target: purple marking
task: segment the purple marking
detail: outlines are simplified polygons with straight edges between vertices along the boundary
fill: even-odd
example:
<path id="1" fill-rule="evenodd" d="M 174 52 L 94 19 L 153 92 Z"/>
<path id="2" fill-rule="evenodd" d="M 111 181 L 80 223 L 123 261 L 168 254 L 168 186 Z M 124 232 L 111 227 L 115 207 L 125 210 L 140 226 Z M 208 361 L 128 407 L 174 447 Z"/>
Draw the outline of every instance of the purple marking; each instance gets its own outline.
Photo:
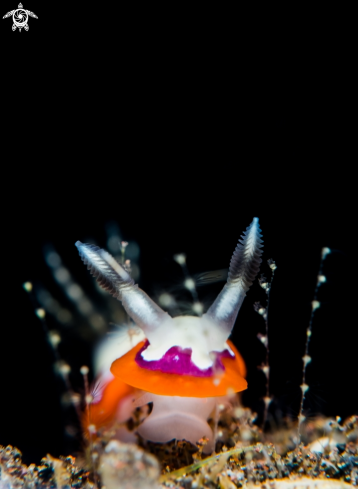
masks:
<path id="1" fill-rule="evenodd" d="M 138 352 L 135 358 L 136 363 L 142 368 L 155 371 L 160 371 L 164 373 L 169 373 L 183 375 L 187 375 L 199 377 L 209 377 L 219 370 L 225 371 L 225 368 L 221 360 L 223 358 L 235 358 L 227 349 L 221 352 L 211 352 L 216 356 L 214 364 L 212 367 L 202 370 L 195 365 L 191 360 L 191 348 L 182 349 L 181 347 L 175 346 L 169 349 L 160 360 L 148 361 L 144 360 L 141 354 L 149 345 L 148 339 L 145 344 Z"/>

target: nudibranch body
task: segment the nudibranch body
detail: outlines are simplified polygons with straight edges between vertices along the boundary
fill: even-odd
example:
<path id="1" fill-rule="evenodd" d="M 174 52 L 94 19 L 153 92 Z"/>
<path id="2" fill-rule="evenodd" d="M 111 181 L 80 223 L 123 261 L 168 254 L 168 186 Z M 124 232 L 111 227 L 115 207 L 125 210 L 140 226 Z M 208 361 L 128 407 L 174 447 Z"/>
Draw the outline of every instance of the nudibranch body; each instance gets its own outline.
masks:
<path id="1" fill-rule="evenodd" d="M 227 282 L 210 308 L 201 317 L 189 316 L 170 317 L 136 285 L 130 275 L 109 253 L 93 245 L 83 244 L 78 241 L 76 245 L 82 259 L 101 286 L 122 302 L 124 308 L 135 325 L 129 338 L 116 345 L 106 346 L 112 351 L 106 355 L 107 366 L 102 375 L 108 379 L 97 408 L 99 413 L 108 389 L 107 399 L 111 399 L 102 410 L 102 419 L 116 417 L 116 411 L 122 403 L 118 399 L 127 399 L 136 391 L 136 400 L 131 408 L 153 402 L 153 411 L 139 427 L 138 433 L 146 439 L 158 442 L 166 442 L 174 438 L 187 440 L 194 443 L 205 435 L 209 438 L 208 450 L 212 449 L 212 433 L 207 421 L 216 404 L 223 401 L 223 396 L 247 389 L 245 364 L 240 354 L 228 339 L 247 291 L 258 272 L 261 261 L 262 243 L 258 217 L 254 219 L 240 239 L 231 259 Z M 123 394 L 115 395 L 115 383 Z M 111 367 L 108 373 L 109 362 L 113 361 Z"/>

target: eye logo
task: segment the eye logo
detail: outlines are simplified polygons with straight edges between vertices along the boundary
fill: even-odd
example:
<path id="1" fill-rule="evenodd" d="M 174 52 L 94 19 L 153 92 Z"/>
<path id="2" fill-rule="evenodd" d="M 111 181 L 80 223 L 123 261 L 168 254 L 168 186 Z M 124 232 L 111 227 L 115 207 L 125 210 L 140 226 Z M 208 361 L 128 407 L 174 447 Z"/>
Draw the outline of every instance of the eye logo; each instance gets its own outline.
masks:
<path id="1" fill-rule="evenodd" d="M 30 16 L 37 19 L 38 17 L 32 12 L 23 8 L 23 4 L 19 3 L 18 8 L 12 11 L 11 11 L 4 15 L 3 19 L 7 18 L 11 16 L 13 17 L 13 23 L 12 30 L 15 31 L 17 27 L 21 33 L 21 28 L 23 28 L 27 31 L 29 30 L 28 21 L 29 16 Z"/>

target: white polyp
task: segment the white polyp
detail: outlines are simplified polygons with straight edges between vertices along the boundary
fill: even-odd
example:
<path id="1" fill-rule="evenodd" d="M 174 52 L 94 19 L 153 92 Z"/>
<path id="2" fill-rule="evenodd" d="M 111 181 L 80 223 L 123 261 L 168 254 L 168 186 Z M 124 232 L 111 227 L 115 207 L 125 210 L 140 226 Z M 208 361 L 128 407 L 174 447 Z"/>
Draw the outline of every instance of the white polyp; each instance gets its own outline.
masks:
<path id="1" fill-rule="evenodd" d="M 195 283 L 193 279 L 191 278 L 187 278 L 184 282 L 184 284 L 185 288 L 186 288 L 191 291 L 194 290 L 195 290 Z"/>
<path id="2" fill-rule="evenodd" d="M 259 338 L 262 343 L 267 347 L 268 341 L 268 339 L 266 335 L 260 335 Z"/>
<path id="3" fill-rule="evenodd" d="M 328 256 L 326 255 L 332 252 L 331 251 L 330 248 L 326 247 L 325 246 L 322 250 L 321 254 L 322 260 L 326 258 L 324 257 Z"/>
<path id="4" fill-rule="evenodd" d="M 72 393 L 71 396 L 71 401 L 73 405 L 80 405 L 81 401 L 81 397 L 80 394 L 76 393 Z"/>
<path id="5" fill-rule="evenodd" d="M 264 400 L 266 407 L 268 407 L 272 400 L 272 398 L 268 397 L 266 397 L 262 400 Z"/>
<path id="6" fill-rule="evenodd" d="M 87 405 L 91 404 L 92 403 L 94 399 L 92 395 L 90 394 L 89 394 L 85 396 L 85 401 Z"/>
<path id="7" fill-rule="evenodd" d="M 319 308 L 320 306 L 320 302 L 316 300 L 312 301 L 312 309 L 313 311 Z"/>
<path id="8" fill-rule="evenodd" d="M 180 265 L 184 265 L 186 262 L 186 255 L 183 253 L 179 254 L 177 254 L 173 257 L 176 262 Z"/>
<path id="9" fill-rule="evenodd" d="M 193 311 L 196 313 L 200 315 L 203 313 L 203 304 L 199 302 L 195 302 L 192 307 Z"/>
<path id="10" fill-rule="evenodd" d="M 88 375 L 89 371 L 89 370 L 88 366 L 85 366 L 85 365 L 80 368 L 80 373 L 83 375 Z"/>
<path id="11" fill-rule="evenodd" d="M 71 371 L 71 367 L 69 365 L 62 361 L 60 361 L 57 365 L 58 370 L 61 374 L 65 376 L 69 374 Z"/>
<path id="12" fill-rule="evenodd" d="M 305 366 L 309 363 L 311 362 L 311 357 L 307 355 L 306 355 L 303 357 L 302 358 Z"/>
<path id="13" fill-rule="evenodd" d="M 300 387 L 302 391 L 303 394 L 307 393 L 306 392 L 309 388 L 310 387 L 306 384 L 302 384 Z"/>
<path id="14" fill-rule="evenodd" d="M 57 346 L 61 341 L 61 337 L 59 333 L 57 331 L 53 330 L 49 332 L 48 337 L 49 341 L 54 348 L 58 347 Z"/>
<path id="15" fill-rule="evenodd" d="M 33 287 L 32 283 L 28 281 L 28 282 L 23 283 L 23 287 L 27 292 L 31 292 Z"/>
<path id="16" fill-rule="evenodd" d="M 46 313 L 44 309 L 42 308 L 38 308 L 37 310 L 36 308 L 36 312 L 35 310 L 37 316 L 41 319 L 43 319 L 45 317 Z"/>
<path id="17" fill-rule="evenodd" d="M 323 275 L 319 275 L 318 278 L 318 282 L 321 283 L 322 283 L 326 282 L 326 277 Z"/>

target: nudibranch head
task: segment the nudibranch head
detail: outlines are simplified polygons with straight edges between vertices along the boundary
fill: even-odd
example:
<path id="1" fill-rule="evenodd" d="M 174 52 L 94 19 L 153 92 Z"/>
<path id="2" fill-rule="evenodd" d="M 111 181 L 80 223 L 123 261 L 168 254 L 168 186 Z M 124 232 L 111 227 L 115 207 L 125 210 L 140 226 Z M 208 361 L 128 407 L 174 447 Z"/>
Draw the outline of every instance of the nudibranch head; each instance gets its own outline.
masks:
<path id="1" fill-rule="evenodd" d="M 261 261 L 262 243 L 258 219 L 254 218 L 237 245 L 230 263 L 227 283 L 207 312 L 202 317 L 182 316 L 172 318 L 153 301 L 136 285 L 126 270 L 107 252 L 93 245 L 76 243 L 80 256 L 100 285 L 121 301 L 126 311 L 142 333 L 135 338 L 126 352 L 122 349 L 120 357 L 112 363 L 111 371 L 116 377 L 134 387 L 156 394 L 167 396 L 198 397 L 214 397 L 244 390 L 248 386 L 245 379 L 246 369 L 242 358 L 232 343 L 228 341 L 238 313 L 247 291 L 258 272 Z"/>
<path id="2" fill-rule="evenodd" d="M 139 389 L 160 395 L 169 396 L 194 397 L 201 398 L 222 396 L 247 389 L 245 364 L 241 356 L 232 343 L 228 340 L 228 349 L 223 352 L 217 353 L 215 368 L 210 368 L 203 370 L 198 369 L 190 359 L 190 352 L 173 347 L 166 353 L 160 361 L 153 361 L 147 362 L 143 359 L 141 354 L 147 346 L 146 341 L 140 343 L 126 354 L 113 362 L 111 371 L 115 377 Z"/>

